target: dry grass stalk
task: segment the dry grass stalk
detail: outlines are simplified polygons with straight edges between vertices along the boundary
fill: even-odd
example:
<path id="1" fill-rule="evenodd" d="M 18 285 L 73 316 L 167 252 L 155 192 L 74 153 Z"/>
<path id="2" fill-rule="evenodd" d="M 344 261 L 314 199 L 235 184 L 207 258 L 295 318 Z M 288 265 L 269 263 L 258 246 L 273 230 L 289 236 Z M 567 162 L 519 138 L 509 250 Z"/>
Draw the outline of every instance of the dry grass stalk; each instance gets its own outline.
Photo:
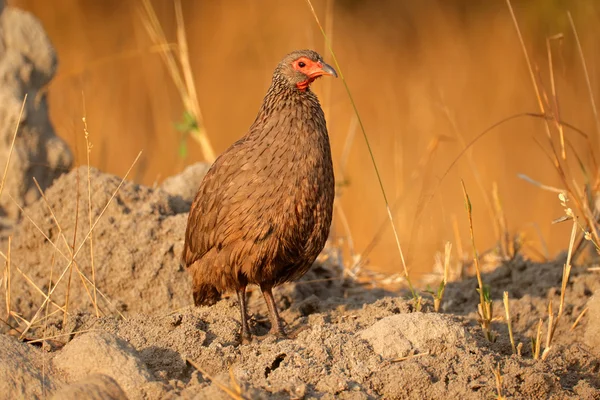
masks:
<path id="1" fill-rule="evenodd" d="M 62 240 L 69 254 L 68 256 L 62 251 L 58 247 L 54 242 L 50 240 L 42 229 L 38 225 L 22 208 L 15 200 L 15 203 L 22 213 L 34 226 L 40 233 L 66 261 L 70 261 L 73 256 L 73 248 L 68 243 L 61 226 L 55 214 L 38 182 L 34 176 L 33 180 L 52 217 L 54 223 L 58 230 L 59 236 Z M 111 301 L 107 298 L 105 294 L 96 287 L 95 282 L 90 281 L 79 268 L 77 262 L 73 260 L 73 264 L 81 279 L 84 287 L 94 307 L 97 308 L 97 302 L 95 297 L 93 297 L 88 288 L 88 284 L 92 286 L 96 292 L 105 300 L 108 305 L 118 313 L 121 318 L 125 319 L 124 315 L 117 309 L 113 305 Z"/>
<path id="2" fill-rule="evenodd" d="M 550 79 L 553 103 L 553 109 L 554 109 L 556 118 L 554 118 L 555 123 L 559 134 L 561 149 L 561 155 L 563 160 L 566 160 L 566 155 L 564 133 L 563 125 L 560 121 L 560 111 L 554 76 L 554 72 L 551 42 L 555 40 L 563 40 L 563 34 L 558 34 L 547 38 L 546 42 L 549 66 Z"/>
<path id="3" fill-rule="evenodd" d="M 595 120 L 598 135 L 600 135 L 600 118 L 599 118 L 590 78 L 587 67 L 587 64 L 583 52 L 581 44 L 571 13 L 568 10 L 567 15 L 573 33 L 575 38 L 583 69 L 591 104 L 593 113 Z"/>
<path id="4" fill-rule="evenodd" d="M 85 104 L 85 97 L 83 100 L 84 115 L 82 118 L 84 129 L 84 134 L 86 145 L 87 175 L 88 199 L 88 216 L 89 226 L 91 226 L 93 222 L 92 213 L 92 205 L 91 182 L 91 170 L 90 157 L 92 146 L 91 142 L 89 140 L 89 134 L 86 117 Z M 93 301 L 96 317 L 100 317 L 97 300 L 96 275 L 94 259 L 93 234 L 92 233 L 89 238 L 90 248 L 90 254 L 93 289 Z"/>
<path id="5" fill-rule="evenodd" d="M 234 377 L 233 372 L 230 366 L 229 373 L 231 382 L 233 389 L 216 380 L 195 362 L 188 358 L 184 360 L 191 365 L 201 373 L 205 377 L 215 384 L 229 396 L 233 399 L 238 400 L 247 400 L 247 398 L 243 395 L 241 387 Z"/>
<path id="6" fill-rule="evenodd" d="M 551 344 L 553 332 L 555 325 L 554 318 L 555 320 L 554 314 L 552 308 L 552 301 L 550 300 L 548 304 L 548 322 L 547 320 L 548 329 L 546 337 L 546 341 L 544 350 L 542 354 L 542 360 L 546 359 L 551 349 Z"/>
<path id="7" fill-rule="evenodd" d="M 336 56 L 332 48 L 331 43 L 318 17 L 311 0 L 306 0 L 314 19 L 320 30 L 325 40 L 325 43 L 331 55 L 340 79 L 343 83 L 352 106 L 369 152 L 370 158 L 374 167 L 380 188 L 386 207 L 388 218 L 390 222 L 403 267 L 404 275 L 416 305 L 417 312 L 420 308 L 422 298 L 415 290 L 410 278 L 406 262 L 400 241 L 398 232 L 394 222 L 393 214 L 387 196 L 379 170 L 363 123 L 359 112 L 341 68 Z"/>
<path id="8" fill-rule="evenodd" d="M 43 398 L 45 398 L 45 389 L 46 367 L 46 359 L 47 357 L 46 352 L 42 352 L 42 386 Z M 52 287 L 53 272 L 54 268 L 55 258 L 53 254 L 52 258 L 49 278 L 48 281 L 48 295 Z M 48 312 L 49 308 L 47 303 L 45 310 L 43 334 L 45 338 L 47 330 Z"/>
<path id="9" fill-rule="evenodd" d="M 541 336 L 542 332 L 543 320 L 540 318 L 537 326 L 536 335 L 532 340 L 532 348 L 533 358 L 537 360 L 538 359 L 539 359 L 541 347 Z"/>
<path id="10" fill-rule="evenodd" d="M 558 117 L 558 110 L 548 113 L 545 108 L 533 70 L 514 12 L 512 8 L 510 0 L 506 0 L 507 5 L 514 23 L 527 64 L 538 104 L 545 121 L 546 134 L 548 139 L 548 144 L 552 151 L 547 153 L 563 184 L 564 190 L 574 201 L 579 213 L 585 220 L 591 236 L 595 244 L 600 244 L 600 236 L 596 227 L 596 220 L 587 203 L 587 198 L 583 197 L 577 196 L 572 186 L 573 182 L 569 177 L 568 172 L 562 164 L 555 148 L 550 131 L 550 121 L 554 121 L 560 133 L 561 122 Z M 589 145 L 589 155 L 593 166 L 592 171 L 598 171 L 592 144 L 589 136 L 583 133 Z M 580 165 L 584 171 L 585 175 L 590 175 L 579 158 Z M 589 77 L 586 66 L 584 72 L 589 83 Z M 595 103 L 591 96 L 593 110 L 596 113 Z M 550 40 L 559 39 L 560 35 L 550 38 Z M 580 47 L 580 55 L 585 62 L 583 55 Z M 559 101 L 555 99 L 555 105 Z M 589 86 L 587 90 L 591 90 Z M 553 74 L 551 76 L 553 80 Z"/>
<path id="11" fill-rule="evenodd" d="M 444 257 L 444 264 L 443 262 L 444 273 L 443 278 L 438 289 L 436 293 L 433 293 L 434 307 L 435 312 L 439 312 L 440 307 L 443 300 L 445 290 L 448 280 L 448 275 L 451 253 L 452 245 L 450 242 L 446 242 L 445 246 Z"/>
<path id="12" fill-rule="evenodd" d="M 435 155 L 436 155 L 439 145 L 443 140 L 441 136 L 436 136 L 435 138 L 431 139 L 428 145 L 426 153 L 422 155 L 417 165 L 411 174 L 410 179 L 405 185 L 410 185 L 427 172 Z M 361 255 L 361 265 L 366 260 L 377 244 L 381 239 L 385 230 L 389 226 L 394 224 L 390 222 L 389 213 L 378 228 L 375 234 L 369 243 L 364 249 Z M 408 192 L 404 190 L 403 194 L 395 199 L 391 208 L 392 213 L 395 213 L 397 209 L 401 206 Z M 425 187 L 423 185 L 421 193 L 419 196 L 422 200 L 425 197 L 423 193 Z M 424 210 L 425 206 L 421 206 L 418 211 L 417 214 Z M 419 219 L 418 214 L 414 219 Z M 406 274 L 406 268 L 404 268 L 404 273 Z M 406 267 L 405 262 L 402 267 Z"/>
<path id="13" fill-rule="evenodd" d="M 569 244 L 566 263 L 564 264 L 563 271 L 561 287 L 561 294 L 558 315 L 558 319 L 562 315 L 564 307 L 564 302 L 566 290 L 569 278 L 572 265 L 571 264 L 574 243 L 577 231 L 577 218 L 573 216 L 573 224 Z M 572 210 L 567 207 L 567 213 Z M 564 200 L 562 204 L 565 204 Z"/>
<path id="14" fill-rule="evenodd" d="M 11 250 L 11 237 L 8 237 L 8 257 L 5 257 L 5 273 L 4 280 L 7 315 L 7 320 L 11 317 L 11 264 L 10 260 Z M 0 197 L 1 197 L 5 184 L 12 154 L 14 149 L 16 138 L 28 96 L 25 94 L 18 117 L 10 147 L 0 186 Z"/>
<path id="15" fill-rule="evenodd" d="M 335 0 L 326 0 L 325 23 L 325 29 L 326 33 L 324 37 L 324 43 L 325 49 L 327 46 L 327 40 L 329 40 L 329 43 L 333 43 L 333 34 L 334 8 Z M 325 80 L 322 85 L 323 99 L 322 105 L 326 121 L 330 121 L 331 97 L 332 80 Z"/>
<path id="16" fill-rule="evenodd" d="M 123 184 L 138 161 L 141 156 L 142 152 L 140 151 L 125 175 L 109 199 L 92 226 L 76 250 L 73 254 L 74 259 L 83 247 L 89 236 L 93 231 L 98 223 L 101 219 Z M 29 321 L 20 338 L 22 339 L 39 316 L 39 314 L 46 304 L 50 296 L 47 298 L 36 312 L 31 321 Z M 71 266 L 72 262 L 69 262 L 67 266 L 64 268 L 55 285 L 50 292 L 51 295 Z"/>
<path id="17" fill-rule="evenodd" d="M 23 323 L 27 324 L 30 322 L 23 317 L 14 311 L 11 311 L 11 317 L 12 317 L 17 320 L 21 321 Z M 22 334 L 22 330 L 20 333 Z"/>
<path id="18" fill-rule="evenodd" d="M 578 316 L 572 325 L 570 329 L 570 331 L 572 331 L 576 328 L 580 321 L 586 313 L 588 311 L 588 307 L 587 307 L 582 310 L 582 311 Z"/>
<path id="19" fill-rule="evenodd" d="M 551 343 L 553 338 L 559 321 L 563 313 L 565 300 L 565 295 L 572 266 L 571 261 L 572 261 L 573 249 L 578 226 L 576 217 L 574 217 L 568 250 L 566 263 L 564 264 L 563 269 L 561 288 L 561 293 L 558 313 L 555 318 L 552 309 L 552 301 L 549 302 L 548 311 L 549 316 L 548 323 L 548 333 L 546 341 L 546 348 L 542 355 L 542 359 L 546 358 L 551 348 Z M 571 209 L 566 206 L 566 198 L 561 195 L 561 200 L 567 214 L 568 215 L 573 215 Z"/>
<path id="20" fill-rule="evenodd" d="M 65 295 L 65 312 L 63 316 L 63 326 L 67 325 L 66 324 L 67 316 L 69 305 L 69 301 L 71 286 L 73 265 L 75 261 L 74 256 L 74 252 L 76 245 L 77 232 L 79 219 L 79 201 L 80 197 L 79 184 L 79 168 L 76 171 L 76 200 L 75 217 L 75 221 L 73 235 L 73 241 L 71 247 L 71 256 L 69 272 L 67 284 L 67 289 Z"/>
<path id="21" fill-rule="evenodd" d="M 520 28 L 513 10 L 512 5 L 510 0 L 506 0 L 507 5 L 517 34 L 526 62 L 534 90 L 537 102 L 541 113 L 546 115 L 544 104 L 541 96 L 540 91 L 529 56 L 524 41 L 523 37 L 521 33 Z M 547 138 L 551 138 L 549 122 L 546 118 L 545 122 Z M 557 165 L 559 160 L 556 160 Z"/>
<path id="22" fill-rule="evenodd" d="M 195 123 L 191 126 L 187 127 L 191 136 L 200 146 L 205 161 L 212 163 L 216 157 L 206 131 L 203 118 L 199 104 L 191 67 L 181 4 L 180 0 L 174 2 L 177 25 L 178 57 L 176 61 L 173 50 L 167 41 L 165 34 L 150 0 L 143 0 L 142 4 L 145 12 L 141 19 L 148 34 L 153 43 L 163 49 L 160 54 L 180 95 L 185 109 L 193 118 Z M 180 71 L 177 60 L 181 66 Z"/>
<path id="23" fill-rule="evenodd" d="M 547 185 L 535 180 L 528 176 L 520 173 L 516 175 L 521 179 L 538 187 L 541 189 L 549 191 L 555 193 L 559 194 L 564 192 L 565 191 L 559 188 Z"/>
<path id="24" fill-rule="evenodd" d="M 509 300 L 509 296 L 507 291 L 503 291 L 503 302 L 505 310 L 506 318 L 507 325 L 509 333 L 509 337 L 513 354 L 517 354 L 517 350 L 515 345 L 512 327 L 512 325 L 510 313 Z"/>
<path id="25" fill-rule="evenodd" d="M 410 354 L 406 356 L 402 357 L 399 357 L 391 360 L 389 361 L 393 363 L 400 362 L 415 358 L 426 356 L 430 354 L 430 352 L 429 350 L 422 353 L 414 354 Z"/>
<path id="26" fill-rule="evenodd" d="M 20 267 L 15 265 L 14 267 L 17 272 L 40 294 L 47 300 L 51 300 L 42 289 L 24 272 L 22 270 Z M 64 312 L 64 308 L 53 301 L 50 303 L 60 310 Z M 7 255 L 0 251 L 0 256 L 6 260 L 4 261 L 8 261 L 8 255 Z M 11 310 L 10 314 L 14 316 L 15 312 Z"/>
<path id="27" fill-rule="evenodd" d="M 12 236 L 8 236 L 8 241 L 7 258 L 5 262 L 5 267 L 3 283 L 4 282 L 5 295 L 6 315 L 7 321 L 10 317 L 11 313 L 11 250 Z"/>
<path id="28" fill-rule="evenodd" d="M 12 196 L 8 195 L 14 203 L 19 209 L 22 215 L 37 229 L 47 242 L 51 244 L 55 249 L 59 253 L 69 262 L 69 259 L 57 246 L 55 242 L 50 239 L 46 234 L 39 226 L 29 215 L 16 201 Z M 60 235 L 63 239 L 66 247 L 71 255 L 73 252 L 72 248 L 67 243 L 63 233 L 55 218 L 53 211 L 50 206 L 45 195 L 39 186 L 37 179 L 33 178 L 34 182 L 41 194 L 42 198 L 49 209 L 54 220 L 58 227 Z M 82 280 L 85 289 L 92 302 L 93 300 L 91 294 L 85 282 L 86 278 L 80 270 L 77 265 L 76 261 L 73 261 L 76 271 L 79 275 Z M 29 283 L 33 282 L 28 278 L 27 278 Z M 65 306 L 65 310 L 69 311 L 68 310 Z"/>
<path id="29" fill-rule="evenodd" d="M 39 338 L 38 339 L 28 340 L 27 343 L 37 343 L 62 337 L 91 332 L 95 332 L 100 330 L 96 329 L 85 329 L 87 330 L 83 330 L 70 332 L 58 334 L 51 336 Z"/>
<path id="30" fill-rule="evenodd" d="M 499 400 L 503 400 L 507 398 L 503 396 L 503 379 L 501 373 L 500 366 L 499 364 L 495 367 L 497 368 L 492 368 L 492 372 L 495 378 L 496 387 L 497 393 L 497 399 Z"/>
<path id="31" fill-rule="evenodd" d="M 492 331 L 491 326 L 493 315 L 492 301 L 489 288 L 483 284 L 480 267 L 479 258 L 475 242 L 472 215 L 472 206 L 463 180 L 461 180 L 462 187 L 465 200 L 465 205 L 468 216 L 471 241 L 473 250 L 473 258 L 476 271 L 480 301 L 478 305 L 479 321 L 486 337 L 488 341 L 493 342 L 496 340 L 496 334 Z"/>

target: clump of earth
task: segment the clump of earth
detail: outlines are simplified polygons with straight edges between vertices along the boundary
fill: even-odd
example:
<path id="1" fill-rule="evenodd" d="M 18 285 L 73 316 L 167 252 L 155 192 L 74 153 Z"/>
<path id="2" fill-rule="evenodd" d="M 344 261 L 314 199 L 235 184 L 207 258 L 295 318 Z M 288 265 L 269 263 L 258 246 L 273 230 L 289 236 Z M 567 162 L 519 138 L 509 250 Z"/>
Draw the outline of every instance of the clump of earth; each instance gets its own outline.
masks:
<path id="1" fill-rule="evenodd" d="M 542 337 L 545 344 L 548 300 L 558 309 L 563 260 L 538 265 L 519 258 L 501 264 L 482 277 L 492 290 L 494 315 L 500 317 L 491 325 L 498 337 L 493 344 L 485 339 L 478 321 L 476 279 L 448 283 L 440 312 L 434 312 L 431 302 L 425 298 L 419 309 L 404 291 L 392 291 L 347 278 L 333 248 L 327 247 L 313 267 L 301 280 L 277 288 L 275 295 L 288 329 L 303 328 L 295 339 L 277 339 L 268 335 L 269 325 L 267 309 L 257 288 L 249 293 L 251 328 L 257 337 L 251 344 L 240 344 L 239 310 L 234 295 L 208 307 L 193 307 L 189 276 L 179 263 L 190 200 L 189 188 L 150 188 L 90 169 L 91 225 L 88 200 L 88 167 L 80 167 L 58 178 L 42 198 L 25 208 L 23 221 L 15 227 L 11 245 L 10 317 L 0 327 L 0 392 L 11 398 L 64 398 L 93 395 L 102 398 L 156 399 L 299 398 L 340 399 L 399 398 L 493 398 L 499 390 L 508 398 L 597 399 L 600 395 L 600 280 L 596 270 L 575 266 L 567 289 L 565 308 L 546 359 L 533 360 L 531 345 L 540 318 L 544 321 Z M 508 291 L 515 344 L 521 343 L 519 356 L 512 352 L 501 299 L 503 291 Z M 573 323 L 587 307 L 586 312 L 572 330 Z M 2 243 L 2 251 L 7 253 L 8 242 Z M 499 387 L 494 372 L 503 378 Z M 7 293 L 2 290 L 2 305 Z M 49 291 L 51 302 L 44 301 Z"/>

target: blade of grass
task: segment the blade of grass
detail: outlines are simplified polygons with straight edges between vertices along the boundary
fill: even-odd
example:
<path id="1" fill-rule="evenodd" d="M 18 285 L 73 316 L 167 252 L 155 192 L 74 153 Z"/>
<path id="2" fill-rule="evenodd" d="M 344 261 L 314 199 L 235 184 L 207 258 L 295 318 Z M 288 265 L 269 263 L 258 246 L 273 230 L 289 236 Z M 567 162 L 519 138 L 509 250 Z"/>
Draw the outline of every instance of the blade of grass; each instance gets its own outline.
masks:
<path id="1" fill-rule="evenodd" d="M 578 316 L 575 321 L 572 325 L 570 329 L 572 331 L 576 328 L 580 321 L 586 313 L 588 311 L 588 307 L 587 307 L 582 310 L 582 311 Z"/>
<path id="2" fill-rule="evenodd" d="M 558 121 L 560 118 L 560 111 L 558 98 L 554 76 L 554 72 L 551 42 L 555 40 L 562 40 L 563 36 L 562 34 L 558 34 L 547 38 L 546 41 L 548 58 L 550 79 L 551 86 L 552 98 L 553 102 L 552 107 L 557 118 L 555 120 L 557 129 L 559 133 L 560 142 L 561 148 L 561 155 L 563 160 L 566 160 L 566 155 L 564 133 L 564 128 Z"/>
<path id="3" fill-rule="evenodd" d="M 598 135 L 600 135 L 600 119 L 598 115 L 598 112 L 590 78 L 588 71 L 587 65 L 579 37 L 570 11 L 567 11 L 567 16 L 576 41 L 578 51 L 581 61 L 584 72 L 584 74 L 590 99 L 590 103 L 592 107 L 592 112 L 594 116 L 595 121 Z"/>
<path id="4" fill-rule="evenodd" d="M 86 116 L 85 98 L 82 91 L 83 109 L 83 115 L 82 120 L 84 127 L 84 134 L 86 145 L 87 175 L 88 201 L 88 217 L 89 225 L 91 226 L 93 222 L 92 213 L 92 202 L 91 179 L 91 170 L 90 157 L 92 146 L 91 142 L 89 140 L 89 134 Z M 93 235 L 90 235 L 89 239 L 90 247 L 90 254 L 93 289 L 93 301 L 96 317 L 100 318 L 97 302 L 96 272 L 95 268 L 94 257 Z"/>
<path id="5" fill-rule="evenodd" d="M 414 300 L 419 298 L 410 280 L 407 266 L 397 230 L 395 225 L 393 216 L 380 173 L 363 123 L 357 107 L 333 49 L 325 31 L 319 20 L 311 0 L 306 0 L 314 18 L 325 40 L 326 45 L 333 59 L 338 74 L 344 85 L 365 141 L 377 178 L 386 207 L 387 214 L 391 225 L 396 243 L 400 256 L 404 271 L 405 277 Z"/>
<path id="6" fill-rule="evenodd" d="M 541 113 L 545 115 L 547 114 L 541 96 L 539 87 L 536 80 L 531 61 L 528 54 L 520 28 L 518 23 L 510 0 L 506 0 L 507 5 L 519 40 L 520 45 L 523 51 L 531 81 L 533 86 L 537 102 Z M 549 124 L 547 119 L 546 122 L 546 132 L 549 139 L 551 138 L 550 129 Z"/>
<path id="7" fill-rule="evenodd" d="M 67 287 L 65 295 L 65 312 L 63 318 L 63 326 L 66 325 L 67 313 L 68 314 L 70 293 L 72 280 L 72 274 L 74 259 L 73 253 L 75 249 L 76 245 L 77 231 L 79 219 L 79 203 L 80 197 L 79 182 L 79 168 L 76 171 L 76 196 L 75 203 L 76 201 L 75 212 L 75 221 L 73 233 L 73 239 L 71 247 L 71 258 L 68 279 L 67 283 Z"/>
<path id="8" fill-rule="evenodd" d="M 178 60 L 181 66 L 180 70 L 171 47 L 167 41 L 166 37 L 152 4 L 149 0 L 143 0 L 142 4 L 144 11 L 141 15 L 141 20 L 151 40 L 157 45 L 161 46 L 164 50 L 159 53 L 168 71 L 179 94 L 186 112 L 192 114 L 195 121 L 196 128 L 191 130 L 191 136 L 200 146 L 204 159 L 208 162 L 213 162 L 215 158 L 215 154 L 205 129 L 204 123 L 198 101 L 190 63 L 182 11 L 180 2 L 176 0 L 174 5 L 175 9 L 177 25 L 178 49 Z"/>
<path id="9" fill-rule="evenodd" d="M 480 318 L 480 322 L 486 338 L 490 342 L 495 342 L 496 337 L 491 328 L 491 323 L 493 319 L 492 308 L 492 303 L 491 296 L 489 296 L 489 290 L 484 286 L 481 274 L 481 270 L 479 260 L 479 256 L 475 242 L 472 214 L 472 206 L 463 180 L 461 178 L 461 182 L 465 203 L 465 207 L 467 211 L 472 248 L 473 248 L 473 257 L 479 289 L 480 302 L 478 308 Z"/>
<path id="10" fill-rule="evenodd" d="M 7 258 L 5 264 L 5 276 L 4 280 L 5 292 L 5 299 L 7 315 L 6 318 L 9 319 L 11 312 L 11 250 L 12 236 L 8 236 L 8 241 Z"/>
<path id="11" fill-rule="evenodd" d="M 509 296 L 507 291 L 503 291 L 503 301 L 505 310 L 507 326 L 508 326 L 509 336 L 510 341 L 513 354 L 516 354 L 517 352 L 515 345 L 512 328 L 509 303 Z"/>
<path id="12" fill-rule="evenodd" d="M 492 368 L 492 372 L 495 378 L 497 394 L 496 400 L 505 400 L 506 398 L 503 394 L 503 379 L 501 373 L 500 366 L 499 362 L 496 368 Z"/>

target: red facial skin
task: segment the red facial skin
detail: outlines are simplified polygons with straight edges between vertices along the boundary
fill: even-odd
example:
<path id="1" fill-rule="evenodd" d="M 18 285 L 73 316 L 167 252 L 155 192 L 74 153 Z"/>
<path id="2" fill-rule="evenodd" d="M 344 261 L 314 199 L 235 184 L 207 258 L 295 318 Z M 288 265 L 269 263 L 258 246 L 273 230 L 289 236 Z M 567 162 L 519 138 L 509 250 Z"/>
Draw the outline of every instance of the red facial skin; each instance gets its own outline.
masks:
<path id="1" fill-rule="evenodd" d="M 298 71 L 304 73 L 308 78 L 307 80 L 296 84 L 297 88 L 300 90 L 305 91 L 312 82 L 317 78 L 323 75 L 332 75 L 323 69 L 323 65 L 319 62 L 312 61 L 312 60 L 306 57 L 301 57 L 292 63 L 293 68 Z M 300 63 L 304 63 L 304 67 L 300 66 Z"/>

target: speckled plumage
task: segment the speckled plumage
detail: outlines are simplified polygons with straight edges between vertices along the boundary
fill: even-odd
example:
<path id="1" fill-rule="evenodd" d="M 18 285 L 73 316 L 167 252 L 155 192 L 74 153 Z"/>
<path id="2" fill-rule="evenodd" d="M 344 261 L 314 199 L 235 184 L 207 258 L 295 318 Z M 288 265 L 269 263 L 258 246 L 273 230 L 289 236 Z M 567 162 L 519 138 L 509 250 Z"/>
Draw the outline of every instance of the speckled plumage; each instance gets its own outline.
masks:
<path id="1" fill-rule="evenodd" d="M 237 291 L 242 313 L 242 335 L 249 338 L 245 310 L 245 289 L 248 284 L 260 285 L 268 305 L 274 333 L 283 334 L 271 292 L 272 287 L 301 277 L 310 267 L 324 246 L 328 236 L 332 217 L 334 194 L 334 175 L 329 140 L 324 115 L 317 98 L 308 86 L 314 78 L 306 82 L 306 90 L 301 90 L 299 82 L 307 78 L 292 67 L 292 63 L 302 57 L 306 57 L 335 77 L 335 72 L 314 51 L 304 50 L 288 54 L 275 69 L 272 81 L 256 119 L 246 134 L 218 157 L 201 183 L 189 215 L 182 261 L 192 275 L 194 300 L 196 305 L 212 304 L 219 299 L 222 292 Z"/>

